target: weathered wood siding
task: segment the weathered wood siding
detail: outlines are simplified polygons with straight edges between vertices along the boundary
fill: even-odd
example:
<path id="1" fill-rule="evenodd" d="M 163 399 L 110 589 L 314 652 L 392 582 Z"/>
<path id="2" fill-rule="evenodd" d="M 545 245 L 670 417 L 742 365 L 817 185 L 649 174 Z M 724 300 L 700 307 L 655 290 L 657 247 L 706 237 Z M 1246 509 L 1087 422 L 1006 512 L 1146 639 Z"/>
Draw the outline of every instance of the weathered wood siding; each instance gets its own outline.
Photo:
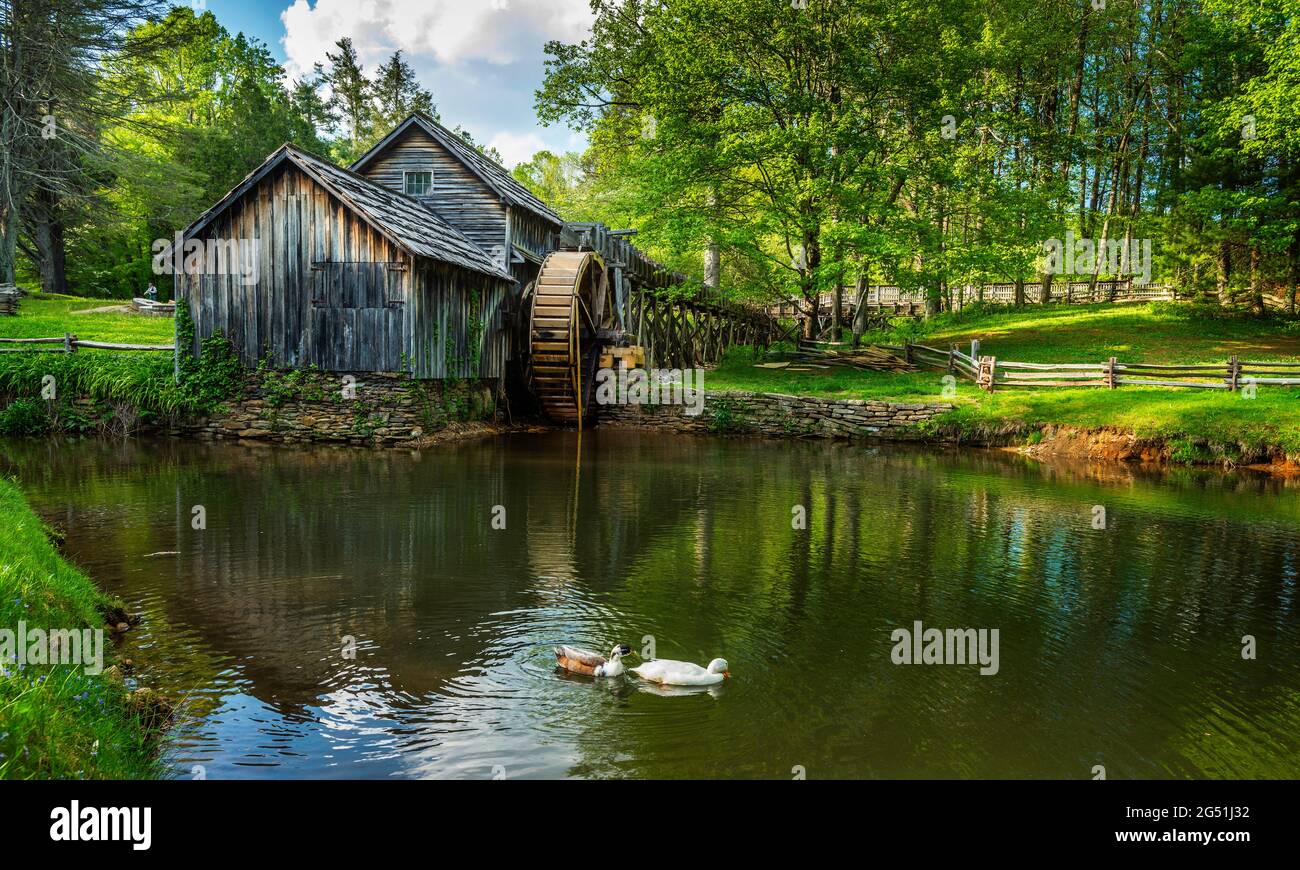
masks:
<path id="1" fill-rule="evenodd" d="M 547 221 L 528 209 L 516 207 L 509 210 L 509 220 L 511 244 L 528 251 L 538 258 L 544 259 L 546 255 L 556 249 L 561 227 Z M 537 277 L 541 265 L 526 259 L 523 263 L 514 262 L 513 256 L 510 271 L 521 285 L 526 285 Z"/>
<path id="2" fill-rule="evenodd" d="M 507 246 L 507 227 L 506 210 L 496 193 L 427 133 L 413 126 L 363 169 L 362 174 L 373 182 L 391 190 L 404 193 L 404 171 L 433 171 L 431 194 L 419 199 L 463 233 L 491 256 L 498 256 Z"/>
<path id="3" fill-rule="evenodd" d="M 513 244 L 530 251 L 537 256 L 542 258 L 556 249 L 561 227 L 548 222 L 531 211 L 521 208 L 512 208 L 510 213 L 511 225 L 511 239 Z"/>
<path id="4" fill-rule="evenodd" d="M 410 265 L 408 256 L 297 167 L 286 163 L 264 178 L 199 232 L 199 240 L 256 240 L 256 282 L 247 281 L 239 274 L 186 274 L 180 284 L 195 323 L 197 341 L 220 331 L 227 336 L 247 366 L 267 355 L 278 369 L 314 365 L 333 370 L 391 370 L 405 346 L 403 314 Z"/>
<path id="5" fill-rule="evenodd" d="M 501 309 L 510 287 L 505 281 L 456 270 L 444 264 L 422 260 L 417 271 L 409 315 L 411 319 L 413 348 L 410 360 L 412 376 L 419 378 L 494 378 L 504 375 L 509 339 Z"/>
<path id="6" fill-rule="evenodd" d="M 256 283 L 246 283 L 240 274 L 185 274 L 178 282 L 179 293 L 188 301 L 195 326 L 197 355 L 200 341 L 221 330 L 249 367 L 268 357 L 274 368 L 303 368 L 313 365 L 325 371 L 407 371 L 420 378 L 497 377 L 503 373 L 507 342 L 498 311 L 509 285 L 505 280 L 423 258 L 412 258 L 299 168 L 287 163 L 266 176 L 202 229 L 196 239 L 256 239 Z"/>

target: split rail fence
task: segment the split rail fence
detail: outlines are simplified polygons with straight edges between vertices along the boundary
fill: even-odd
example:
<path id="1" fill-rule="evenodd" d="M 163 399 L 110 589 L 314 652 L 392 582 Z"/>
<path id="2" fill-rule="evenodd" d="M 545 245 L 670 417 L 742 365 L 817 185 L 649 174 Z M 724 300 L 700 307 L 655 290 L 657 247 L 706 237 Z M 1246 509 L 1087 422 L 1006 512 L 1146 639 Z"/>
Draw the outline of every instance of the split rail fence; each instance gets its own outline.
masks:
<path id="1" fill-rule="evenodd" d="M 62 337 L 44 338 L 0 338 L 0 344 L 23 345 L 12 348 L 0 347 L 0 353 L 24 353 L 45 352 L 72 353 L 81 348 L 117 351 L 175 351 L 174 345 L 156 345 L 116 343 L 77 339 L 77 335 L 68 333 Z M 48 348 L 43 345 L 53 345 Z"/>
<path id="2" fill-rule="evenodd" d="M 1039 282 L 1027 283 L 1022 286 L 1022 298 L 1026 304 L 1079 304 L 1172 301 L 1178 297 L 1171 286 L 1160 284 L 1136 284 L 1130 279 L 1091 282 L 1087 281 L 1053 282 L 1048 300 L 1044 303 Z M 906 290 L 894 285 L 873 285 L 866 288 L 861 301 L 864 309 L 869 312 L 901 316 L 920 316 L 926 311 L 927 294 L 922 290 Z M 1003 282 L 954 288 L 949 302 L 955 311 L 977 303 L 989 305 L 1014 305 L 1016 301 L 1016 284 Z M 792 301 L 769 306 L 769 312 L 776 317 L 804 316 L 809 306 L 804 301 Z M 851 321 L 857 303 L 853 289 L 846 289 L 842 299 L 842 318 L 846 324 Z M 821 293 L 818 299 L 819 317 L 829 317 L 834 311 L 834 293 Z"/>
<path id="3" fill-rule="evenodd" d="M 916 344 L 882 345 L 911 364 L 943 369 L 953 375 L 973 381 L 982 389 L 991 392 L 998 387 L 1086 387 L 1157 386 L 1235 391 L 1253 385 L 1300 386 L 1300 362 L 1250 361 L 1234 356 L 1223 364 L 1173 365 L 1119 362 L 1114 356 L 1101 363 L 1069 363 L 1053 364 L 1007 361 L 980 354 L 979 341 L 972 341 L 970 354 L 964 353 L 954 345 L 947 351 Z"/>

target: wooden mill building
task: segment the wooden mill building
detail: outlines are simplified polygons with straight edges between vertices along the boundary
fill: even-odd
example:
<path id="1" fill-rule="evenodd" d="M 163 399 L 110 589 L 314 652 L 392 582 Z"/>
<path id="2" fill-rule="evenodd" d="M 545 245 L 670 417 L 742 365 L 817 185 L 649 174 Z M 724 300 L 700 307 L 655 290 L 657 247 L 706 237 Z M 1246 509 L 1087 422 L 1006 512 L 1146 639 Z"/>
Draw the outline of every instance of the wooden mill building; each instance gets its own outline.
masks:
<path id="1" fill-rule="evenodd" d="M 577 381 L 579 362 L 594 361 L 594 347 L 624 341 L 649 345 L 656 357 L 682 365 L 694 358 L 715 358 L 724 343 L 753 333 L 753 324 L 729 311 L 657 301 L 644 293 L 685 279 L 661 267 L 603 224 L 569 224 L 495 162 L 429 116 L 413 113 L 346 170 L 289 144 L 284 145 L 183 232 L 183 243 L 219 253 L 177 275 L 177 297 L 186 300 L 195 325 L 195 355 L 206 337 L 223 332 L 250 367 L 266 359 L 274 368 L 316 368 L 339 372 L 408 372 L 415 378 L 502 379 L 514 357 L 528 360 L 533 381 L 546 381 L 531 366 L 563 344 L 571 350 L 564 363 Z M 559 251 L 589 252 L 593 271 L 574 272 L 557 259 Z M 229 262 L 236 254 L 254 258 L 251 270 Z M 254 243 L 232 254 L 223 247 L 233 241 Z M 561 298 L 573 315 L 558 310 Z"/>
<path id="2" fill-rule="evenodd" d="M 545 255 L 557 248 L 565 222 L 505 169 L 458 135 L 422 113 L 412 114 L 350 167 L 378 185 L 409 195 L 437 213 L 505 267 L 522 285 L 534 279 Z"/>
<path id="3" fill-rule="evenodd" d="M 188 301 L 198 341 L 221 330 L 250 366 L 267 356 L 277 368 L 317 367 L 329 371 L 409 371 L 418 378 L 503 376 L 507 337 L 490 323 L 516 280 L 459 230 L 417 202 L 288 144 L 283 146 L 185 231 L 186 240 L 213 241 L 218 252 L 228 240 L 255 240 L 252 268 L 240 263 L 211 263 L 178 276 L 179 296 Z"/>

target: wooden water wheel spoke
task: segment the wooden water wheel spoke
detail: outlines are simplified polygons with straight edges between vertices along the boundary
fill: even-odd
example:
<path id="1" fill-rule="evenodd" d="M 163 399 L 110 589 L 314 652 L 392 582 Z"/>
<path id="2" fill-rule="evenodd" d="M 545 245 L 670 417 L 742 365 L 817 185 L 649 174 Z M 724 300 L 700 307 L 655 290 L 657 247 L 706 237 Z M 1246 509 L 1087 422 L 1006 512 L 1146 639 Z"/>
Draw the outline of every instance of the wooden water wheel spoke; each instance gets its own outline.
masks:
<path id="1" fill-rule="evenodd" d="M 605 289 L 604 264 L 598 255 L 591 252 L 556 251 L 546 257 L 534 286 L 529 324 L 530 384 L 546 415 L 558 421 L 582 423 L 582 419 L 589 414 L 593 389 L 591 369 L 598 353 L 596 342 L 598 328 L 592 317 L 594 296 Z"/>

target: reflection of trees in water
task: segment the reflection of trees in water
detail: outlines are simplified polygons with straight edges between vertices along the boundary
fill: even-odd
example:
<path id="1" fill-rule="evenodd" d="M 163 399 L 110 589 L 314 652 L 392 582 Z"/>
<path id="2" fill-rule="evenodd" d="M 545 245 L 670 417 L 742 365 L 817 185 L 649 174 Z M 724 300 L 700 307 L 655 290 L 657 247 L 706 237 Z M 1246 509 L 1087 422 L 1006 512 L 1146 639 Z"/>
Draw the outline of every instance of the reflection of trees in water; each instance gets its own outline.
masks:
<path id="1" fill-rule="evenodd" d="M 999 751 L 1023 763 L 1023 747 L 975 746 L 959 727 L 996 707 L 1042 722 L 1104 716 L 1127 686 L 1128 714 L 1180 743 L 1201 714 L 1178 709 L 1179 699 L 1204 697 L 1209 684 L 1258 720 L 1294 725 L 1296 528 L 1295 481 L 1182 470 L 1169 478 L 1122 466 L 1045 466 L 999 454 L 874 450 L 846 444 L 782 444 L 596 431 L 570 434 L 451 445 L 424 453 L 277 449 L 175 442 L 8 447 L 5 463 L 63 519 L 72 550 L 111 552 L 123 569 L 155 572 L 163 621 L 200 633 L 212 667 L 236 659 L 253 695 L 292 713 L 347 685 L 371 685 L 395 711 L 426 707 L 428 696 L 519 654 L 512 635 L 546 629 L 520 623 L 520 609 L 562 612 L 557 625 L 616 634 L 608 642 L 655 634 L 661 656 L 701 660 L 724 653 L 755 682 L 780 686 L 780 693 L 732 692 L 726 701 L 753 714 L 727 720 L 733 730 L 771 729 L 773 708 L 790 721 L 790 731 L 761 735 L 770 745 L 809 755 L 809 735 L 822 735 L 826 753 L 848 752 L 833 739 L 851 721 L 875 738 L 851 747 L 863 773 L 916 773 L 916 759 L 932 756 L 935 771 L 952 770 L 962 757 L 980 772 Z M 920 618 L 931 627 L 1000 627 L 1002 672 L 993 683 L 888 666 L 888 631 Z M 586 772 L 625 773 L 643 735 L 610 734 L 606 694 L 590 693 L 590 722 L 567 718 Z M 1273 653 L 1243 672 L 1237 650 L 1247 632 Z M 189 531 L 189 506 L 207 506 L 208 531 Z M 173 548 L 182 558 L 140 566 L 142 554 Z M 356 663 L 338 655 L 344 634 L 362 642 Z M 1091 529 L 1091 506 L 1105 504 L 1110 528 Z M 807 507 L 808 529 L 791 530 L 791 506 Z M 506 506 L 507 529 L 491 529 L 492 506 Z M 755 775 L 732 759 L 711 772 Z M 661 757 L 648 772 L 686 774 Z M 828 662 L 838 682 L 828 686 L 819 675 Z M 618 694 L 627 705 L 663 699 Z M 1187 757 L 1223 759 L 1191 745 Z"/>
<path id="2" fill-rule="evenodd" d="M 819 710 L 838 720 L 869 722 L 885 709 L 891 722 L 963 723 L 988 712 L 990 691 L 1002 696 L 1006 711 L 1040 721 L 1114 718 L 1117 698 L 1134 705 L 1128 712 L 1176 742 L 1191 724 L 1176 708 L 1226 686 L 1242 709 L 1295 725 L 1296 703 L 1273 704 L 1279 691 L 1292 690 L 1297 659 L 1294 590 L 1298 549 L 1293 532 L 1242 520 L 1233 509 L 1242 505 L 1258 518 L 1273 506 L 1247 503 L 1291 488 L 1286 482 L 1255 477 L 1192 476 L 1175 487 L 1154 488 L 1148 473 L 1099 473 L 1093 468 L 1044 467 L 998 456 L 945 457 L 916 452 L 885 452 L 865 460 L 860 449 L 824 445 L 780 451 L 742 441 L 704 441 L 688 452 L 697 464 L 672 466 L 672 474 L 707 482 L 707 506 L 660 522 L 656 542 L 635 565 L 617 601 L 650 620 L 662 656 L 707 656 L 724 651 L 750 666 L 775 657 L 774 669 L 805 670 L 818 692 L 817 668 L 847 659 L 861 663 L 860 681 L 834 687 L 834 695 L 799 694 L 798 678 L 778 681 L 798 697 L 764 699 L 778 707 L 788 699 L 803 732 L 816 729 Z M 945 679 L 941 698 L 925 688 L 928 678 L 914 670 L 887 667 L 888 631 L 920 619 L 929 627 L 1000 628 L 1003 671 L 996 684 Z M 1281 657 L 1243 667 L 1238 651 L 1244 633 L 1255 633 Z M 933 738 L 933 728 L 900 729 L 888 746 L 910 742 L 919 758 Z M 808 506 L 809 530 L 790 530 L 792 504 Z M 1091 506 L 1108 504 L 1109 529 L 1091 529 Z M 731 605 L 695 597 L 702 584 Z M 878 770 L 903 772 L 897 759 L 880 758 Z M 706 563 L 699 563 L 700 537 L 710 538 Z M 1008 746 L 1000 749 L 1012 757 L 1024 747 Z"/>

